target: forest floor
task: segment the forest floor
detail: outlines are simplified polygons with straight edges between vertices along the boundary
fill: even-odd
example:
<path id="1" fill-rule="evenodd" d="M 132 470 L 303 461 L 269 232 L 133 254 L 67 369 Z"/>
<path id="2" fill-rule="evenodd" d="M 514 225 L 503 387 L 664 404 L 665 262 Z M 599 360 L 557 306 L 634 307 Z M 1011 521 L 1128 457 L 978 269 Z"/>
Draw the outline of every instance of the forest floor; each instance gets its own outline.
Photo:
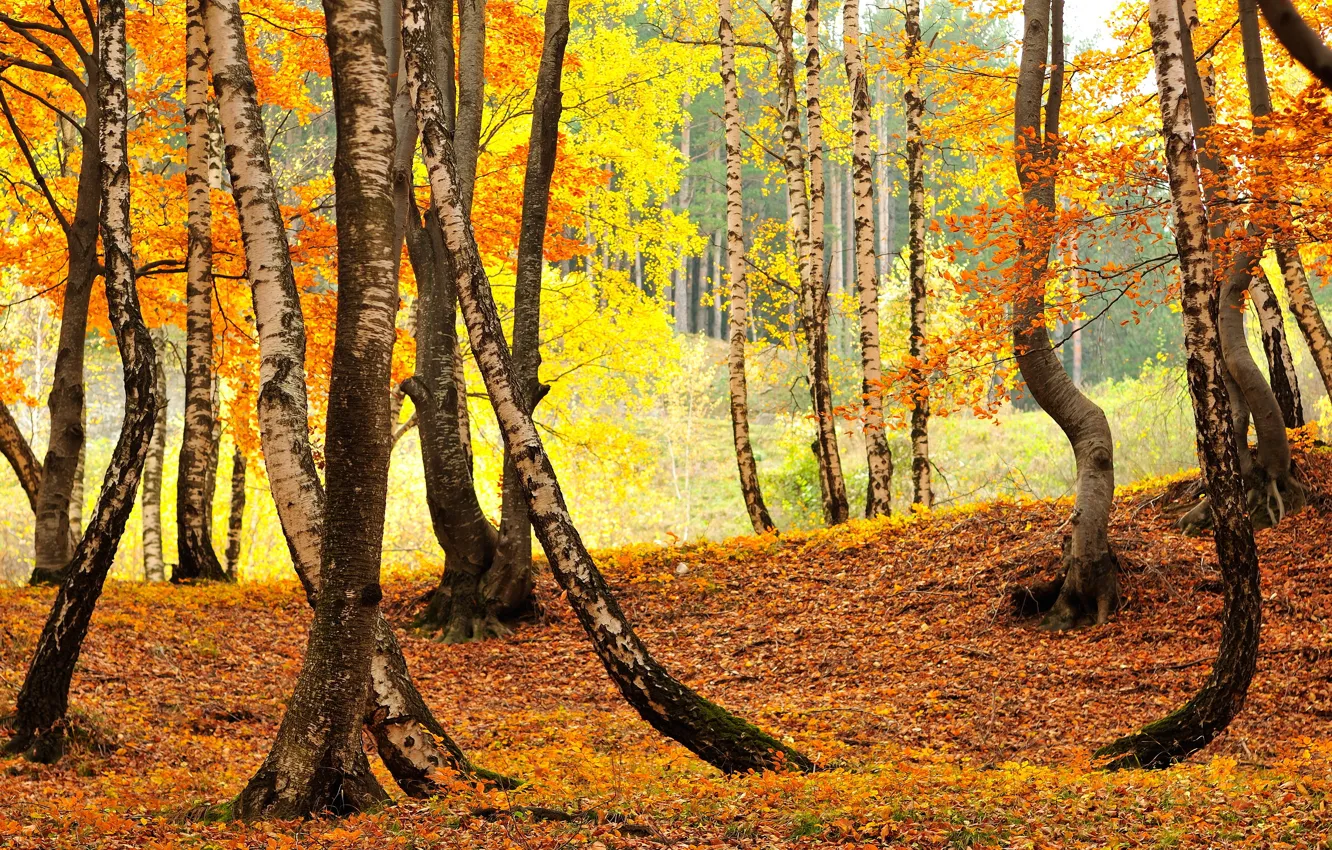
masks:
<path id="1" fill-rule="evenodd" d="M 1309 509 L 1258 536 L 1263 562 L 1264 625 L 1259 669 L 1243 713 L 1224 736 L 1188 763 L 1166 772 L 1103 773 L 1090 751 L 1182 704 L 1206 678 L 1215 649 L 1222 601 L 1211 539 L 1188 539 L 1173 531 L 1165 482 L 1120 491 L 1111 532 L 1123 570 L 1127 607 L 1106 627 L 1050 634 L 1010 612 L 1008 590 L 1053 571 L 1069 504 L 1002 503 L 850 525 L 834 530 L 661 549 L 640 548 L 601 553 L 598 559 L 646 643 L 674 673 L 707 695 L 793 741 L 827 769 L 809 776 L 768 774 L 726 778 L 649 729 L 618 697 L 548 577 L 540 584 L 548 615 L 505 640 L 451 647 L 404 633 L 404 649 L 420 686 L 442 720 L 479 764 L 528 781 L 516 792 L 487 791 L 460 783 L 441 799 L 411 801 L 347 820 L 245 825 L 195 823 L 183 815 L 193 806 L 234 796 L 265 755 L 299 668 L 309 617 L 296 584 L 181 588 L 110 583 L 100 604 L 74 684 L 72 709 L 81 732 L 75 750 L 54 768 L 0 760 L 0 847 L 384 848 L 866 845 L 902 847 L 1330 847 L 1332 791 L 1332 452 L 1318 451 L 1299 460 L 1315 491 Z M 11 706 L 53 594 L 48 590 L 0 588 L 0 708 Z M 387 614 L 405 627 L 434 579 L 423 575 L 386 586 Z M 533 822 L 522 805 L 588 814 L 582 822 Z"/>

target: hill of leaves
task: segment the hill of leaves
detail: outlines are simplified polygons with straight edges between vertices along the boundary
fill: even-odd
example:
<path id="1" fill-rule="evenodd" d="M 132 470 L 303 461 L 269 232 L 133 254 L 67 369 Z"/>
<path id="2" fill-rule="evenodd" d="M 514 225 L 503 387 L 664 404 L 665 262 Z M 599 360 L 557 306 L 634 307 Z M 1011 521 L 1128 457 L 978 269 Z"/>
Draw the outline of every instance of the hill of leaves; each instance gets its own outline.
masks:
<path id="1" fill-rule="evenodd" d="M 234 795 L 267 751 L 299 667 L 309 616 L 296 584 L 183 588 L 112 583 L 100 604 L 74 685 L 75 750 L 55 768 L 0 760 L 0 847 L 370 848 L 868 845 L 914 847 L 1328 847 L 1332 785 L 1332 501 L 1332 453 L 1320 451 L 1299 458 L 1316 494 L 1307 510 L 1259 536 L 1265 605 L 1262 655 L 1247 707 L 1230 731 L 1191 763 L 1166 772 L 1105 774 L 1091 766 L 1090 751 L 1181 704 L 1206 678 L 1215 647 L 1222 601 L 1211 541 L 1183 538 L 1171 524 L 1178 481 L 1120 491 L 1111 532 L 1125 575 L 1126 608 L 1108 626 L 1066 634 L 1047 634 L 1011 611 L 1010 590 L 1054 571 L 1068 504 L 1002 503 L 850 525 L 827 531 L 676 547 L 615 550 L 598 558 L 632 619 L 661 662 L 700 691 L 789 738 L 828 769 L 810 776 L 764 774 L 726 779 L 641 723 L 613 690 L 552 582 L 541 579 L 546 618 L 501 641 L 447 647 L 405 631 L 434 577 L 388 583 L 385 602 L 421 688 L 444 722 L 480 764 L 528 780 L 517 792 L 488 791 L 459 782 L 448 795 L 346 820 L 248 826 L 195 822 L 189 809 Z M 53 593 L 47 589 L 0 588 L 0 706 L 11 706 Z"/>

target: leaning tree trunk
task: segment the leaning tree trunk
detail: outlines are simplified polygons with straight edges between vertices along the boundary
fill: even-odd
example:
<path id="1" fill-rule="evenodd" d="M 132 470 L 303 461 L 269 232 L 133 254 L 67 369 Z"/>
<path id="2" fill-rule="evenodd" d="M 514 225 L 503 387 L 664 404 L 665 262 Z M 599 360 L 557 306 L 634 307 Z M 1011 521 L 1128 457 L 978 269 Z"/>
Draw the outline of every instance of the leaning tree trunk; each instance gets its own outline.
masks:
<path id="1" fill-rule="evenodd" d="M 1244 322 L 1245 296 L 1254 275 L 1267 233 L 1250 222 L 1247 228 L 1220 212 L 1235 201 L 1236 195 L 1228 164 L 1216 150 L 1208 131 L 1214 120 L 1207 95 L 1211 87 L 1211 77 L 1203 78 L 1194 59 L 1191 31 L 1197 27 L 1196 2 L 1181 0 L 1180 9 L 1185 78 L 1192 126 L 1199 145 L 1197 155 L 1201 167 L 1205 197 L 1218 212 L 1209 219 L 1211 245 L 1229 244 L 1234 246 L 1221 285 L 1221 307 L 1218 319 L 1218 330 L 1227 369 L 1226 379 L 1237 438 L 1240 469 L 1245 478 L 1252 520 L 1258 528 L 1277 525 L 1286 515 L 1302 509 L 1306 499 L 1303 486 L 1294 479 L 1285 422 L 1278 400 L 1249 350 Z M 1211 519 L 1209 502 L 1205 500 L 1179 522 L 1189 533 L 1204 527 Z M 1247 435 L 1251 415 L 1257 442 L 1256 456 L 1250 457 Z"/>
<path id="2" fill-rule="evenodd" d="M 188 579 L 229 580 L 213 548 L 211 482 L 217 463 L 214 435 L 215 427 L 212 295 L 213 287 L 210 190 L 211 132 L 208 105 L 208 59 L 204 20 L 204 0 L 188 0 L 186 7 L 186 43 L 185 120 L 187 136 L 186 179 L 187 202 L 186 335 L 184 427 L 179 457 L 177 487 L 177 521 L 178 563 L 171 574 L 174 582 Z"/>
<path id="3" fill-rule="evenodd" d="M 333 86 L 337 144 L 334 162 L 338 251 L 337 316 L 327 414 L 327 496 L 323 527 L 321 585 L 301 674 L 270 753 L 238 798 L 236 812 L 241 819 L 308 817 L 328 810 L 342 814 L 368 809 L 389 799 L 371 771 L 362 744 L 364 702 L 370 677 L 381 589 L 379 583 L 391 449 L 390 384 L 398 298 L 398 263 L 392 171 L 396 138 L 383 130 L 393 125 L 392 100 L 378 0 L 328 0 L 324 5 Z"/>
<path id="4" fill-rule="evenodd" d="M 162 486 L 168 399 L 162 359 L 165 347 L 165 333 L 155 328 L 150 334 L 154 348 L 154 384 L 157 400 L 152 437 L 143 467 L 141 505 L 143 564 L 145 580 L 155 582 L 165 580 L 161 510 Z"/>
<path id="5" fill-rule="evenodd" d="M 108 310 L 123 364 L 126 404 L 120 437 L 112 453 L 94 515 L 71 560 L 67 576 L 56 597 L 16 703 L 13 725 L 16 734 L 6 749 L 41 762 L 54 762 L 62 755 L 70 683 L 95 606 L 130 513 L 154 427 L 159 400 L 154 379 L 156 359 L 152 341 L 141 316 L 135 283 L 130 220 L 130 177 L 127 147 L 128 111 L 124 0 L 100 0 L 98 7 L 98 52 L 101 69 L 96 88 L 102 122 L 97 156 L 102 207 L 100 216 Z"/>
<path id="6" fill-rule="evenodd" d="M 1269 367 L 1270 382 L 1287 428 L 1296 428 L 1304 425 L 1304 412 L 1290 348 L 1285 331 L 1281 308 L 1265 272 L 1258 268 L 1250 285 L 1250 295 L 1260 322 L 1263 343 Z M 1256 0 L 1239 0 L 1239 13 L 1246 82 L 1255 136 L 1263 135 L 1266 129 L 1261 120 L 1273 111 L 1266 74 Z M 1278 243 L 1282 236 L 1277 233 Z"/>
<path id="7" fill-rule="evenodd" d="M 724 103 L 726 174 L 726 260 L 730 289 L 728 324 L 728 367 L 731 422 L 742 496 L 752 525 L 758 535 L 777 531 L 763 499 L 750 437 L 745 358 L 749 304 L 744 262 L 741 124 L 731 0 L 719 0 L 719 33 Z"/>
<path id="8" fill-rule="evenodd" d="M 1246 507 L 1226 389 L 1218 325 L 1219 306 L 1209 236 L 1208 212 L 1204 202 L 1186 80 L 1185 38 L 1176 0 L 1150 0 L 1149 15 L 1168 170 L 1176 220 L 1175 231 L 1182 276 L 1181 304 L 1185 331 L 1188 382 L 1198 431 L 1198 446 L 1206 488 L 1213 507 L 1215 543 L 1224 586 L 1225 600 L 1218 658 L 1205 685 L 1186 705 L 1159 721 L 1098 751 L 1098 756 L 1115 757 L 1109 767 L 1166 767 L 1202 748 L 1221 732 L 1241 709 L 1256 665 L 1261 619 L 1258 557 Z"/>
<path id="9" fill-rule="evenodd" d="M 1024 34 L 1015 101 L 1015 154 L 1018 179 L 1023 190 L 1024 214 L 1036 220 L 1027 222 L 1020 233 L 1018 268 L 1019 295 L 1014 306 L 1014 349 L 1021 374 L 1034 399 L 1064 432 L 1074 452 L 1077 474 L 1074 511 L 1070 519 L 1072 530 L 1064 552 L 1064 577 L 1056 601 L 1041 624 L 1048 629 L 1065 629 L 1106 622 L 1121 603 L 1116 563 L 1109 546 L 1107 526 L 1114 493 L 1113 440 L 1105 413 L 1079 390 L 1065 370 L 1050 341 L 1045 316 L 1045 288 L 1055 213 L 1055 164 L 1058 154 L 1059 116 L 1063 82 L 1063 0 L 1026 0 L 1024 7 Z M 1047 49 L 1051 52 L 1049 94 L 1042 127 L 1041 98 Z"/>
<path id="10" fill-rule="evenodd" d="M 80 472 L 84 441 L 84 360 L 89 302 L 98 267 L 97 248 L 101 189 L 96 152 L 101 127 L 97 91 L 100 72 L 96 58 L 85 61 L 85 118 L 82 135 L 82 154 L 74 213 L 65 230 L 69 258 L 58 345 L 48 403 L 50 414 L 50 434 L 38 493 L 34 532 L 35 569 L 30 580 L 33 584 L 59 583 L 64 579 L 79 530 L 70 528 L 70 515 L 76 472 Z"/>
<path id="11" fill-rule="evenodd" d="M 246 458 L 238 446 L 234 451 L 231 478 L 231 487 L 228 523 L 228 535 L 225 553 L 227 564 L 226 568 L 229 580 L 234 581 L 238 580 L 238 566 L 240 561 L 246 492 Z"/>
<path id="12" fill-rule="evenodd" d="M 1332 51 L 1321 39 L 1318 32 L 1308 25 L 1300 15 L 1290 0 L 1257 0 L 1265 19 L 1278 39 L 1288 52 L 1326 87 L 1332 88 Z"/>
<path id="13" fill-rule="evenodd" d="M 884 385 L 881 360 L 877 277 L 874 238 L 871 105 L 867 77 L 862 58 L 859 24 L 860 9 L 859 0 L 844 0 L 843 18 L 845 67 L 851 94 L 852 126 L 852 178 L 853 182 L 856 286 L 859 302 L 862 391 L 865 407 L 864 427 L 868 467 L 868 481 L 865 513 L 867 517 L 886 516 L 891 513 L 891 481 L 893 465 L 883 413 Z M 913 330 L 916 326 L 915 291 L 913 287 Z M 929 477 L 927 465 L 924 478 L 927 490 Z M 915 1 L 908 0 L 908 12 Z M 920 316 L 923 322 L 923 301 Z M 913 446 L 915 419 L 913 415 Z"/>
<path id="14" fill-rule="evenodd" d="M 786 766 L 809 769 L 811 762 L 781 742 L 697 695 L 672 677 L 652 659 L 626 619 L 574 527 L 542 441 L 518 394 L 518 386 L 500 321 L 470 225 L 462 209 L 453 145 L 429 50 L 429 11 L 422 0 L 404 0 L 403 25 L 409 84 L 412 90 L 432 192 L 432 203 L 457 272 L 459 293 L 473 351 L 487 386 L 506 445 L 517 466 L 533 524 L 558 581 L 611 676 L 628 701 L 653 726 L 726 772 Z"/>
<path id="15" fill-rule="evenodd" d="M 929 456 L 928 427 L 930 412 L 929 388 L 923 363 L 927 297 L 925 241 L 926 221 L 924 178 L 924 147 L 922 127 L 925 106 L 920 81 L 923 63 L 919 0 L 907 0 L 905 22 L 907 41 L 906 57 L 910 76 L 904 94 L 906 122 L 906 149 L 909 223 L 908 232 L 910 311 L 908 380 L 913 395 L 911 420 L 913 503 L 929 508 L 934 502 Z"/>
<path id="16" fill-rule="evenodd" d="M 1291 351 L 1284 326 L 1284 316 L 1273 288 L 1264 271 L 1258 268 L 1249 283 L 1249 295 L 1260 324 L 1261 337 L 1268 366 L 1269 382 L 1282 416 L 1286 428 L 1299 428 L 1305 424 L 1302 399 Z"/>
<path id="17" fill-rule="evenodd" d="M 836 423 L 831 386 L 828 329 L 830 309 L 826 275 L 826 253 L 824 229 L 825 185 L 823 165 L 821 90 L 821 65 L 819 41 L 819 0 L 806 0 L 804 21 L 806 46 L 805 75 L 808 141 L 808 201 L 806 278 L 802 280 L 802 314 L 809 353 L 810 391 L 816 426 L 815 448 L 818 461 L 826 522 L 831 525 L 848 521 L 849 509 L 837 442 Z M 794 98 L 794 72 L 792 68 L 790 96 Z M 787 36 L 791 32 L 787 14 Z M 789 12 L 790 2 L 785 0 L 785 7 Z"/>
<path id="18" fill-rule="evenodd" d="M 42 469 L 30 446 L 6 405 L 0 400 L 0 451 L 10 463 L 27 498 L 32 509 L 36 510 L 37 496 L 41 481 Z"/>
<path id="19" fill-rule="evenodd" d="M 204 10 L 210 62 L 226 142 L 227 164 L 237 208 L 259 335 L 261 367 L 258 413 L 261 441 L 270 485 L 295 569 L 313 606 L 321 586 L 322 530 L 325 498 L 310 449 L 304 367 L 304 326 L 252 73 L 246 51 L 243 22 L 237 0 L 210 0 Z M 445 733 L 417 693 L 390 625 L 380 616 L 375 623 L 375 654 L 364 720 L 375 738 L 379 754 L 403 790 L 416 797 L 436 792 L 442 771 L 449 770 L 466 775 L 495 776 L 475 768 Z"/>

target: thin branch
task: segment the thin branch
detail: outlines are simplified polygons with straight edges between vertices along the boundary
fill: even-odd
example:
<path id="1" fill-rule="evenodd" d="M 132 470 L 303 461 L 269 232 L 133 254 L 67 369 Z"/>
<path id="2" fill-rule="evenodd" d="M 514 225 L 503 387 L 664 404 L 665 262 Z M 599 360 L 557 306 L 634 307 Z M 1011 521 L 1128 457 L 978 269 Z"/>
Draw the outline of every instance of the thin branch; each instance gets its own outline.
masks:
<path id="1" fill-rule="evenodd" d="M 3 113 L 36 183 L 41 193 L 46 199 L 63 231 L 68 235 L 70 228 L 70 223 L 60 208 L 43 175 L 36 161 L 25 136 L 14 117 L 2 88 L 0 88 L 0 109 Z"/>

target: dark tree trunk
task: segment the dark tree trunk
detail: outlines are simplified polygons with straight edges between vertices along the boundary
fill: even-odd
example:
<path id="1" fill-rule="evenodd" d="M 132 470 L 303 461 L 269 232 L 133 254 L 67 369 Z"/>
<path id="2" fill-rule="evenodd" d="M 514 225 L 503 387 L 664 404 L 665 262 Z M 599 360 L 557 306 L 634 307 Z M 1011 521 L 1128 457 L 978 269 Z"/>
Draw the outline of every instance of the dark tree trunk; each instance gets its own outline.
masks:
<path id="1" fill-rule="evenodd" d="M 1264 17 L 1278 39 L 1296 61 L 1305 66 L 1325 87 L 1332 88 L 1332 51 L 1321 39 L 1318 33 L 1303 20 L 1290 0 L 1257 0 Z"/>
<path id="2" fill-rule="evenodd" d="M 81 135 L 83 148 L 74 213 L 65 228 L 69 259 L 57 354 L 48 402 L 50 413 L 50 434 L 38 492 L 34 533 L 35 568 L 30 581 L 34 584 L 60 583 L 66 574 L 78 529 L 71 529 L 69 520 L 76 473 L 80 467 L 84 441 L 84 356 L 89 302 L 98 267 L 97 256 L 99 210 L 102 190 L 98 170 L 97 143 L 100 133 L 100 115 L 97 94 L 100 72 L 96 59 L 86 62 L 82 95 L 85 105 L 85 120 Z"/>
<path id="3" fill-rule="evenodd" d="M 518 249 L 512 341 L 518 398 L 529 416 L 550 387 L 541 384 L 538 375 L 541 361 L 540 316 L 542 281 L 545 266 L 544 241 L 549 209 L 550 187 L 556 163 L 559 123 L 562 110 L 562 71 L 570 27 L 568 0 L 548 0 L 545 12 L 543 48 L 533 101 L 533 116 L 524 181 L 522 217 Z M 534 610 L 531 524 L 516 467 L 506 451 L 498 551 L 494 567 L 485 579 L 486 594 L 500 615 L 511 618 L 526 615 Z"/>
<path id="4" fill-rule="evenodd" d="M 127 150 L 128 104 L 126 80 L 125 0 L 101 0 L 98 5 L 98 53 L 102 71 L 96 86 L 102 124 L 96 161 L 102 200 L 101 227 L 108 309 L 123 364 L 126 404 L 121 433 L 111 457 L 92 522 L 77 547 L 38 642 L 34 657 L 17 699 L 13 726 L 16 733 L 6 749 L 43 762 L 54 762 L 62 754 L 70 684 L 97 599 L 110 568 L 131 509 L 152 435 L 158 402 L 154 376 L 156 358 L 149 333 L 141 317 L 135 283 L 130 224 L 130 177 Z"/>
<path id="5" fill-rule="evenodd" d="M 212 482 L 217 462 L 215 436 L 217 424 L 214 400 L 214 381 L 212 297 L 213 287 L 210 191 L 212 131 L 208 107 L 208 55 L 203 16 L 203 0 L 188 0 L 186 8 L 186 68 L 185 119 L 187 138 L 186 177 L 187 209 L 186 339 L 184 424 L 178 467 L 177 490 L 177 535 L 178 561 L 171 580 L 229 580 L 212 545 Z"/>
<path id="6" fill-rule="evenodd" d="M 13 468 L 18 480 L 34 511 L 37 504 L 37 496 L 41 478 L 42 469 L 31 448 L 6 405 L 0 401 L 0 453 L 3 453 Z"/>
<path id="7" fill-rule="evenodd" d="M 1175 211 L 1175 232 L 1183 278 L 1181 302 L 1185 331 L 1188 382 L 1198 433 L 1198 447 L 1204 480 L 1214 516 L 1214 534 L 1225 600 L 1218 658 L 1206 683 L 1194 698 L 1177 711 L 1099 750 L 1097 756 L 1112 757 L 1109 768 L 1166 767 L 1197 751 L 1219 734 L 1242 708 L 1256 664 L 1261 622 L 1258 555 L 1248 518 L 1224 376 L 1225 368 L 1218 325 L 1219 304 L 1193 128 L 1189 115 L 1189 87 L 1186 82 L 1187 38 L 1175 0 L 1150 0 L 1149 15 L 1169 176 Z"/>
<path id="8" fill-rule="evenodd" d="M 246 495 L 246 457 L 238 447 L 234 450 L 231 477 L 231 484 L 227 546 L 225 552 L 228 578 L 234 582 L 238 577 L 238 565 L 240 560 Z"/>
<path id="9" fill-rule="evenodd" d="M 360 742 L 381 594 L 379 579 L 391 439 L 389 387 L 398 298 L 392 167 L 395 148 L 391 96 L 378 0 L 327 0 L 325 8 L 337 130 L 334 166 L 338 244 L 338 304 L 327 419 L 327 495 L 323 531 L 321 583 L 303 669 L 269 756 L 237 800 L 237 814 L 244 819 L 306 817 L 325 811 L 356 812 L 388 800 L 372 773 Z"/>
<path id="10" fill-rule="evenodd" d="M 324 493 L 311 453 L 304 368 L 305 340 L 303 321 L 254 81 L 249 64 L 241 9 L 235 0 L 210 0 L 205 9 L 211 69 L 227 146 L 227 162 L 240 222 L 265 372 L 259 394 L 258 418 L 268 481 L 297 574 L 313 606 L 322 588 Z M 445 770 L 468 776 L 492 776 L 470 764 L 451 741 L 436 732 L 439 725 L 417 693 L 389 625 L 380 617 L 375 624 L 376 636 L 369 699 L 364 708 L 364 722 L 375 738 L 382 758 L 406 793 L 422 797 L 439 789 L 438 780 Z M 413 765 L 410 773 L 399 773 L 405 763 Z"/>
<path id="11" fill-rule="evenodd" d="M 628 623 L 573 525 L 541 439 L 518 395 L 518 383 L 490 288 L 468 220 L 462 208 L 453 145 L 429 52 L 429 13 L 421 0 L 404 0 L 403 26 L 408 73 L 432 189 L 432 203 L 457 272 L 459 293 L 472 347 L 487 385 L 504 439 L 517 467 L 534 527 L 559 582 L 604 664 L 628 701 L 654 726 L 726 772 L 781 767 L 812 768 L 808 759 L 760 730 L 711 703 L 676 681 L 651 657 Z"/>
<path id="12" fill-rule="evenodd" d="M 1027 0 L 1024 6 L 1024 36 L 1015 103 L 1015 144 L 1017 169 L 1027 213 L 1037 219 L 1024 227 L 1020 240 L 1018 273 L 1021 290 L 1014 308 L 1014 345 L 1021 374 L 1038 405 L 1057 422 L 1071 444 L 1076 461 L 1077 481 L 1071 533 L 1064 551 L 1064 576 L 1057 600 L 1041 624 L 1046 628 L 1063 629 L 1106 622 L 1121 603 L 1116 563 L 1109 547 L 1107 526 L 1114 493 L 1113 440 L 1105 413 L 1076 387 L 1051 345 L 1045 317 L 1045 283 L 1052 240 L 1049 230 L 1056 214 L 1054 165 L 1058 154 L 1059 117 L 1064 71 L 1063 0 Z M 1047 50 L 1051 54 L 1049 96 L 1042 123 L 1041 98 Z"/>

